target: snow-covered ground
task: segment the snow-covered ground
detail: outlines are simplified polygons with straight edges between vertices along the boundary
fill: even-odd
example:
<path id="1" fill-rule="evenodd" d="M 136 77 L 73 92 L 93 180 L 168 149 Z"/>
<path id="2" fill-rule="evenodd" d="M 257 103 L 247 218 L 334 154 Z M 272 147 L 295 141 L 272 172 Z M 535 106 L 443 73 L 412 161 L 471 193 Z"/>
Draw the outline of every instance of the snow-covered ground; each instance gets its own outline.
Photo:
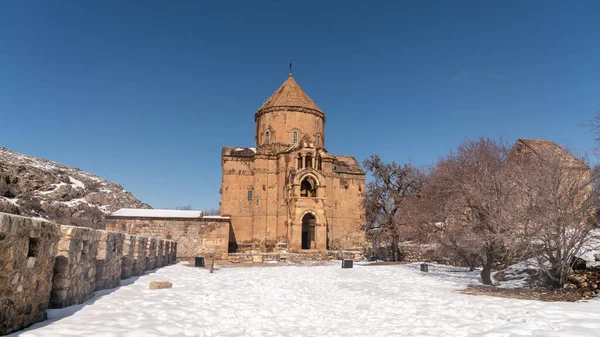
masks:
<path id="1" fill-rule="evenodd" d="M 24 337 L 39 336 L 95 336 L 102 337 L 125 336 L 319 336 L 579 336 L 600 336 L 600 300 L 575 303 L 549 303 L 536 301 L 465 295 L 455 291 L 478 281 L 477 274 L 446 266 L 431 265 L 428 273 L 419 272 L 418 264 L 378 266 L 355 265 L 354 269 L 341 269 L 339 263 L 313 266 L 278 266 L 221 268 L 211 275 L 206 269 L 197 269 L 180 264 L 166 267 L 138 278 L 123 281 L 121 288 L 99 292 L 96 297 L 82 305 L 61 309 L 48 311 L 50 319 L 35 325 L 19 335 Z M 148 290 L 149 281 L 173 281 L 173 289 Z"/>

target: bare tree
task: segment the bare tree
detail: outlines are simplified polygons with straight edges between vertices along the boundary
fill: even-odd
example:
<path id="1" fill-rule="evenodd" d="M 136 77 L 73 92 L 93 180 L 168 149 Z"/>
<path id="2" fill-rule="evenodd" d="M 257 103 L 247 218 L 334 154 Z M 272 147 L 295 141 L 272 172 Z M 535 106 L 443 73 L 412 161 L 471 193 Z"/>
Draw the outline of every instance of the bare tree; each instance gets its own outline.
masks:
<path id="1" fill-rule="evenodd" d="M 429 175 L 423 190 L 423 198 L 428 204 L 422 208 L 423 218 L 421 222 L 427 227 L 438 242 L 450 254 L 460 258 L 469 263 L 472 267 L 479 262 L 484 266 L 481 275 L 483 284 L 492 285 L 491 270 L 496 263 L 513 261 L 519 257 L 523 251 L 515 245 L 516 230 L 513 226 L 515 201 L 512 197 L 512 170 L 504 163 L 509 153 L 509 149 L 504 143 L 487 138 L 481 138 L 475 141 L 466 141 L 454 152 L 440 159 Z"/>
<path id="2" fill-rule="evenodd" d="M 185 205 L 180 205 L 176 207 L 176 210 L 192 210 L 192 206 L 189 204 Z"/>
<path id="3" fill-rule="evenodd" d="M 544 156 L 530 155 L 518 158 L 519 165 L 514 166 L 518 173 L 519 194 L 518 198 L 522 203 L 520 208 L 516 209 L 520 214 L 523 238 L 530 247 L 549 283 L 556 286 L 561 286 L 567 281 L 577 257 L 589 250 L 596 250 L 600 239 L 598 232 L 593 230 L 595 226 L 592 215 L 596 198 L 596 190 L 592 188 L 597 180 L 596 171 L 590 171 L 584 160 L 577 160 L 565 148 L 563 152 L 548 153 Z"/>
<path id="4" fill-rule="evenodd" d="M 401 228 L 408 224 L 408 218 L 410 208 L 407 204 L 410 199 L 417 198 L 421 185 L 421 175 L 418 169 L 411 164 L 400 165 L 394 162 L 385 164 L 378 155 L 372 155 L 363 161 L 363 166 L 372 176 L 372 181 L 367 184 L 365 201 L 367 226 L 374 226 L 378 229 L 372 232 L 378 242 L 390 243 L 392 247 L 392 260 L 398 260 L 400 255 L 399 246 L 401 235 Z"/>
<path id="5" fill-rule="evenodd" d="M 220 215 L 220 208 L 210 208 L 212 209 L 208 209 L 204 211 L 203 210 L 203 215 Z"/>

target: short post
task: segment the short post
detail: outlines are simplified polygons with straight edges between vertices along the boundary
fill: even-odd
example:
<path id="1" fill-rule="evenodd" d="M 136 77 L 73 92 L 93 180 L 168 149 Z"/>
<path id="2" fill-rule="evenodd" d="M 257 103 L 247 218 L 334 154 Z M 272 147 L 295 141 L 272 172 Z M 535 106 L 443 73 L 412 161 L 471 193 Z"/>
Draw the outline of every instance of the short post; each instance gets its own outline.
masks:
<path id="1" fill-rule="evenodd" d="M 420 268 L 421 271 L 424 272 L 428 272 L 428 264 L 425 263 L 421 263 Z"/>
<path id="2" fill-rule="evenodd" d="M 353 268 L 353 260 L 351 259 L 343 259 L 342 262 L 342 268 Z"/>
<path id="3" fill-rule="evenodd" d="M 203 267 L 205 266 L 204 257 L 195 257 L 195 267 Z"/>

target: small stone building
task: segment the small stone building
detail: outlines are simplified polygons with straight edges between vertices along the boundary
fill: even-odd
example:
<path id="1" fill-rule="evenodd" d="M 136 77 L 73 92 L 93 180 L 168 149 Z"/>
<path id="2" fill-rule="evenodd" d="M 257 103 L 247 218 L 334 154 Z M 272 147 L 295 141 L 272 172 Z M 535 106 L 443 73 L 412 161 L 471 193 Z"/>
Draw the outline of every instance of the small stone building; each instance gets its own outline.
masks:
<path id="1" fill-rule="evenodd" d="M 364 219 L 363 193 L 365 189 L 365 173 L 355 159 L 350 156 L 331 154 L 326 150 L 325 114 L 301 88 L 290 73 L 287 79 L 281 86 L 254 114 L 256 132 L 254 142 L 256 147 L 222 147 L 221 215 L 231 217 L 231 245 L 238 251 L 257 249 L 265 251 L 284 250 L 291 252 L 312 252 L 342 249 L 359 249 L 365 246 L 365 234 L 361 229 Z"/>
<path id="2" fill-rule="evenodd" d="M 203 216 L 202 211 L 186 210 L 136 209 L 121 209 L 111 214 L 106 217 L 106 230 L 135 235 L 159 238 L 167 240 L 177 241 L 177 257 L 184 260 L 197 256 L 203 256 L 207 254 L 216 254 L 227 253 L 230 233 L 230 221 L 229 217 L 213 216 Z M 162 256 L 166 253 L 157 251 L 160 249 L 164 250 L 164 243 L 157 241 L 153 250 L 157 252 L 151 258 L 152 268 L 162 265 Z"/>

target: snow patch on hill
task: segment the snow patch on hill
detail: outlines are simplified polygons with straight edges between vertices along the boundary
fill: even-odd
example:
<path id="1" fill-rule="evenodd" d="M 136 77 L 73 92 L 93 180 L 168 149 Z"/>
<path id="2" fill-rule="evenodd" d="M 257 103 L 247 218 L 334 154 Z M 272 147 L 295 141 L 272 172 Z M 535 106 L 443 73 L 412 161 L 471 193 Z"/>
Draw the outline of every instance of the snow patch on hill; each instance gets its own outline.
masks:
<path id="1" fill-rule="evenodd" d="M 94 174 L 51 161 L 15 152 L 0 146 L 0 212 L 6 212 L 44 218 L 64 224 L 70 224 L 102 229 L 104 216 L 121 208 L 152 208 L 135 198 L 131 193 L 124 190 L 122 186 L 111 182 Z"/>

